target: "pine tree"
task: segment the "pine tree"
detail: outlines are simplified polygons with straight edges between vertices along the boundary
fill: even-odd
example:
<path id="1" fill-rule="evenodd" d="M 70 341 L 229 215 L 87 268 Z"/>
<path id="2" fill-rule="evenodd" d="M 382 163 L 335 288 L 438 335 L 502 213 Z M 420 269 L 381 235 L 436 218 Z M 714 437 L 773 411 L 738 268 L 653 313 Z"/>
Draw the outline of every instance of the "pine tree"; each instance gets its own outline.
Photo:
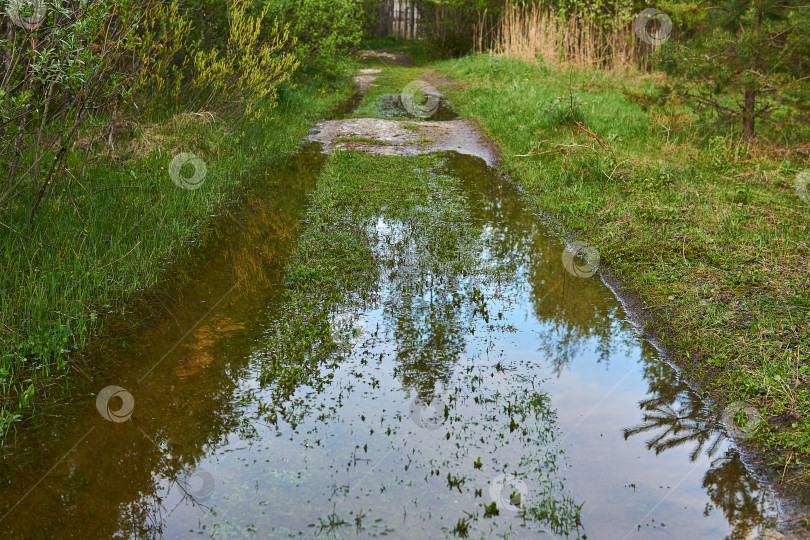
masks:
<path id="1" fill-rule="evenodd" d="M 810 2 L 805 0 L 729 0 L 719 5 L 702 4 L 690 7 L 692 11 L 703 11 L 702 16 L 692 18 L 695 22 L 688 35 L 667 43 L 657 52 L 665 70 L 676 75 L 675 92 L 685 98 L 700 114 L 741 122 L 743 133 L 749 139 L 754 138 L 757 119 L 770 118 L 773 113 L 786 107 L 799 114 L 807 112 L 810 83 Z M 684 11 L 685 2 L 671 2 L 673 11 Z"/>

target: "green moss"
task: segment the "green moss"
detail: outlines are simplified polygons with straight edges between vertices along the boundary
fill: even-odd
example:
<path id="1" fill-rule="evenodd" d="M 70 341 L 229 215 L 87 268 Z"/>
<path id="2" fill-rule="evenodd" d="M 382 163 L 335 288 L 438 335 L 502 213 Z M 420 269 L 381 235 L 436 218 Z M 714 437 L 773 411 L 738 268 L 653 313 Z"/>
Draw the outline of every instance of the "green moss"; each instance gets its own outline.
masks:
<path id="1" fill-rule="evenodd" d="M 333 140 L 334 143 L 355 143 L 369 145 L 380 146 L 384 146 L 389 144 L 388 142 L 383 140 L 377 139 L 354 136 L 349 137 L 338 137 Z"/>

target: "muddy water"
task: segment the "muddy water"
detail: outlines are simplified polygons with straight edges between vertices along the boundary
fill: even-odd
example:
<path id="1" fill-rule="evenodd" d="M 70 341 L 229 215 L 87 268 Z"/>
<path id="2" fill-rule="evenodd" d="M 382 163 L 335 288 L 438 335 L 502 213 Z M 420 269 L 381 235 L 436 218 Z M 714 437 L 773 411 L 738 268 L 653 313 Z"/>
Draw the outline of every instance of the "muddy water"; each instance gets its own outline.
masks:
<path id="1" fill-rule="evenodd" d="M 72 359 L 76 369 L 71 379 L 71 398 L 61 397 L 47 415 L 35 418 L 37 425 L 21 434 L 15 456 L 4 456 L 0 470 L 0 538 L 96 538 L 160 536 L 163 508 L 154 500 L 164 479 L 181 477 L 213 447 L 239 429 L 240 411 L 233 398 L 267 322 L 267 310 L 279 293 L 285 264 L 300 232 L 301 219 L 324 160 L 319 145 L 310 145 L 279 170 L 260 172 L 238 208 L 226 210 L 197 240 L 191 260 L 183 262 L 169 281 L 138 301 L 126 319 L 108 318 L 103 334 L 83 356 Z M 96 408 L 96 395 L 110 384 L 128 389 L 135 401 L 130 420 L 118 423 L 105 420 Z M 123 403 L 120 396 L 111 399 L 110 408 L 117 411 Z"/>
<path id="2" fill-rule="evenodd" d="M 342 359 L 322 392 L 300 387 L 281 422 L 269 424 L 262 408 L 264 389 L 256 382 L 271 321 L 285 316 L 279 287 L 322 157 L 308 150 L 286 170 L 271 174 L 243 208 L 223 218 L 177 281 L 147 302 L 140 318 L 116 325 L 77 366 L 92 366 L 93 381 L 77 382 L 79 398 L 66 402 L 20 443 L 31 453 L 3 462 L 0 530 L 5 538 L 221 538 L 354 537 L 441 538 L 464 532 L 473 538 L 630 538 L 746 538 L 775 515 L 771 498 L 747 472 L 710 410 L 632 329 L 619 302 L 597 277 L 576 277 L 562 266 L 563 247 L 523 205 L 517 192 L 476 158 L 449 153 L 446 172 L 459 178 L 460 224 L 478 232 L 469 248 L 496 273 L 426 276 L 419 261 L 403 256 L 401 246 L 417 245 L 429 251 L 431 238 L 419 238 L 420 228 L 381 215 L 371 226 L 380 262 L 398 262 L 385 268 L 374 305 L 336 317 L 335 338 L 342 342 Z M 122 387 L 135 402 L 128 421 L 108 421 L 96 408 L 96 393 L 108 384 Z M 128 403 L 120 395 L 110 401 L 108 417 Z M 539 520 L 521 516 L 532 509 Z"/>

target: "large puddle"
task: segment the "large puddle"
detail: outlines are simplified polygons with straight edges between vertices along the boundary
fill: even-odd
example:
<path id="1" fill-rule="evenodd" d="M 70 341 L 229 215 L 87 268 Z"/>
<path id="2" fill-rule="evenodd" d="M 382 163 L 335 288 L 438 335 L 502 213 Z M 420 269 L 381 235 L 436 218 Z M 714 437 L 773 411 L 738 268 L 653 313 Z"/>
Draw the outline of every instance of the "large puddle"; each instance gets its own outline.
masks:
<path id="1" fill-rule="evenodd" d="M 577 277 L 562 265 L 563 246 L 523 204 L 516 188 L 492 173 L 479 158 L 450 153 L 444 158 L 444 173 L 458 179 L 450 198 L 425 201 L 432 223 L 410 223 L 383 213 L 361 224 L 372 241 L 382 273 L 374 299 L 333 318 L 333 338 L 341 343 L 336 362 L 318 388 L 300 387 L 271 423 L 264 397 L 274 390 L 256 382 L 267 359 L 266 344 L 273 325 L 286 317 L 280 284 L 324 156 L 309 147 L 285 169 L 269 175 L 238 211 L 222 219 L 178 280 L 146 301 L 141 320 L 116 323 L 76 366 L 92 365 L 92 381 L 79 380 L 78 398 L 66 401 L 19 443 L 30 453 L 4 461 L 0 505 L 4 538 L 297 538 L 301 537 L 490 538 L 749 538 L 775 518 L 773 499 L 749 473 L 708 408 L 635 332 L 617 298 L 597 277 Z M 455 264 L 433 264 L 431 257 L 445 248 L 430 227 L 460 227 L 473 232 L 460 249 L 477 260 L 473 273 Z M 110 400 L 106 420 L 96 408 L 97 391 L 112 384 L 126 390 Z"/>

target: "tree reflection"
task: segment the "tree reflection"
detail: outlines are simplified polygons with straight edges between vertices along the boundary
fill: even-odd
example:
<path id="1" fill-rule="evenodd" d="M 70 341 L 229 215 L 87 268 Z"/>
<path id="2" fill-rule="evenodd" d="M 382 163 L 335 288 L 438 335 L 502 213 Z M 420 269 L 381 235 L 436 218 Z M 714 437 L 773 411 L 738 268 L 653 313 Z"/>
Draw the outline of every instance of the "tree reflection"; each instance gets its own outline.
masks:
<path id="1" fill-rule="evenodd" d="M 550 234 L 514 187 L 496 177 L 484 167 L 479 167 L 476 160 L 456 156 L 448 159 L 469 186 L 468 195 L 470 210 L 491 227 L 487 242 L 487 254 L 491 260 L 497 260 L 523 275 L 530 285 L 531 302 L 537 319 L 542 325 L 538 341 L 540 351 L 550 360 L 553 372 L 558 375 L 588 346 L 591 339 L 598 340 L 599 361 L 608 367 L 610 357 L 617 352 L 617 347 L 628 344 L 620 339 L 617 331 L 619 303 L 600 285 L 598 276 L 587 279 L 574 277 L 566 271 L 561 261 L 563 247 L 557 238 Z"/>
<path id="2" fill-rule="evenodd" d="M 742 540 L 748 537 L 755 528 L 763 522 L 763 517 L 768 509 L 769 503 L 766 492 L 760 489 L 757 480 L 749 473 L 736 450 L 728 450 L 725 455 L 714 460 L 704 477 L 703 484 L 715 508 L 721 509 L 729 522 L 733 527 L 733 531 L 727 536 L 727 540 Z M 706 513 L 710 513 L 711 509 L 707 504 Z"/>
<path id="3" fill-rule="evenodd" d="M 378 241 L 376 251 L 390 283 L 390 295 L 383 306 L 388 328 L 392 328 L 396 344 L 397 371 L 405 388 L 414 389 L 419 397 L 429 401 L 437 387 L 447 385 L 452 375 L 453 368 L 466 348 L 466 337 L 475 315 L 471 302 L 473 286 L 469 283 L 482 279 L 476 259 L 482 248 L 473 219 L 473 208 L 464 201 L 460 192 L 450 193 L 448 199 L 432 200 L 430 193 L 420 207 L 407 209 L 405 215 L 392 214 L 376 225 Z"/>
<path id="4" fill-rule="evenodd" d="M 419 286 L 412 288 L 400 284 L 391 300 L 386 306 L 386 315 L 392 323 L 397 344 L 396 356 L 403 387 L 414 389 L 422 399 L 433 397 L 435 386 L 447 383 L 451 378 L 453 366 L 465 350 L 464 331 L 461 316 L 453 299 L 445 287 L 430 288 Z"/>
<path id="5" fill-rule="evenodd" d="M 646 442 L 647 448 L 658 453 L 685 445 L 691 445 L 690 458 L 692 463 L 703 454 L 712 459 L 723 447 L 726 437 L 720 429 L 720 421 L 701 401 L 698 395 L 679 379 L 671 367 L 650 357 L 651 349 L 647 346 L 643 366 L 644 376 L 649 385 L 648 398 L 639 402 L 639 407 L 643 413 L 641 424 L 624 430 L 624 439 L 641 434 L 651 435 Z M 706 506 L 705 514 L 709 515 L 713 509 L 720 508 L 733 530 L 727 539 L 735 540 L 747 538 L 755 528 L 763 523 L 768 512 L 769 500 L 765 491 L 761 490 L 756 479 L 749 473 L 736 450 L 731 448 L 712 461 L 702 483 L 712 503 Z"/>
<path id="6" fill-rule="evenodd" d="M 485 307 L 491 296 L 504 296 L 505 288 L 544 255 L 538 249 L 538 238 L 546 238 L 545 233 L 538 234 L 537 218 L 527 211 L 512 187 L 503 182 L 479 159 L 450 153 L 446 159 L 447 170 L 462 182 L 461 189 L 442 200 L 424 200 L 423 216 L 406 216 L 402 223 L 392 222 L 383 228 L 387 237 L 380 241 L 377 253 L 381 255 L 383 267 L 390 269 L 392 295 L 386 304 L 385 312 L 397 342 L 398 371 L 404 388 L 413 388 L 421 398 L 431 398 L 435 387 L 448 384 L 453 367 L 464 352 L 468 335 L 476 330 L 484 331 L 488 324 L 497 324 Z M 387 216 L 393 220 L 399 216 Z"/>
<path id="7" fill-rule="evenodd" d="M 213 222 L 198 238 L 194 256 L 175 264 L 172 278 L 162 282 L 154 293 L 141 295 L 134 300 L 130 317 L 106 318 L 104 331 L 75 362 L 92 366 L 93 381 L 76 378 L 65 391 L 75 395 L 76 406 L 54 408 L 48 420 L 32 427 L 19 442 L 21 448 L 28 447 L 41 458 L 33 461 L 24 454 L 0 462 L 0 476 L 5 487 L 0 491 L 0 513 L 14 510 L 2 519 L 4 538 L 58 538 L 87 536 L 102 538 L 161 538 L 170 510 L 165 505 L 166 486 L 178 485 L 176 481 L 240 428 L 244 413 L 232 397 L 256 343 L 243 337 L 244 329 L 264 324 L 256 316 L 273 294 L 305 212 L 308 193 L 316 180 L 319 155 L 302 153 L 284 168 L 268 172 L 237 213 Z M 130 422 L 118 425 L 103 420 L 85 398 L 111 382 L 124 387 L 135 396 L 136 410 Z M 16 504 L 33 484 L 23 504 Z"/>
<path id="8" fill-rule="evenodd" d="M 483 231 L 475 248 L 478 258 L 501 262 L 515 276 L 529 280 L 532 307 L 541 326 L 539 350 L 547 356 L 555 373 L 559 374 L 585 351 L 597 350 L 599 364 L 609 367 L 610 358 L 624 349 L 639 347 L 632 333 L 620 331 L 621 319 L 620 306 L 596 278 L 584 279 L 571 276 L 561 263 L 561 247 L 558 241 L 539 229 L 538 220 L 515 193 L 506 193 L 511 187 L 482 173 L 471 160 L 450 158 L 451 164 L 465 180 L 465 223 L 476 222 Z M 671 367 L 659 360 L 655 350 L 649 343 L 643 343 L 641 350 L 643 375 L 648 384 L 648 395 L 639 404 L 642 414 L 641 423 L 623 430 L 625 439 L 639 435 L 646 436 L 646 447 L 658 454 L 674 448 L 687 448 L 692 463 L 704 455 L 713 460 L 704 478 L 703 485 L 711 502 L 705 511 L 721 510 L 733 529 L 728 539 L 743 539 L 757 526 L 762 524 L 767 513 L 768 497 L 749 474 L 736 451 L 728 450 L 717 418 Z M 400 371 L 403 387 L 415 389 L 423 397 L 431 397 L 436 385 L 445 384 L 452 375 L 452 367 L 463 350 L 473 304 L 464 276 L 452 267 L 419 266 L 414 260 L 424 260 L 423 256 L 398 259 L 390 268 L 396 268 L 394 294 L 386 311 L 397 338 Z"/>
<path id="9" fill-rule="evenodd" d="M 649 433 L 653 436 L 645 442 L 648 450 L 655 450 L 656 455 L 666 450 L 688 444 L 694 445 L 690 453 L 690 460 L 695 461 L 704 450 L 709 457 L 715 455 L 724 439 L 722 432 L 717 430 L 714 417 L 701 400 L 686 384 L 678 379 L 672 368 L 660 361 L 649 361 L 644 363 L 643 372 L 649 386 L 648 398 L 638 403 L 643 413 L 642 424 L 624 430 L 625 439 L 641 433 Z"/>

